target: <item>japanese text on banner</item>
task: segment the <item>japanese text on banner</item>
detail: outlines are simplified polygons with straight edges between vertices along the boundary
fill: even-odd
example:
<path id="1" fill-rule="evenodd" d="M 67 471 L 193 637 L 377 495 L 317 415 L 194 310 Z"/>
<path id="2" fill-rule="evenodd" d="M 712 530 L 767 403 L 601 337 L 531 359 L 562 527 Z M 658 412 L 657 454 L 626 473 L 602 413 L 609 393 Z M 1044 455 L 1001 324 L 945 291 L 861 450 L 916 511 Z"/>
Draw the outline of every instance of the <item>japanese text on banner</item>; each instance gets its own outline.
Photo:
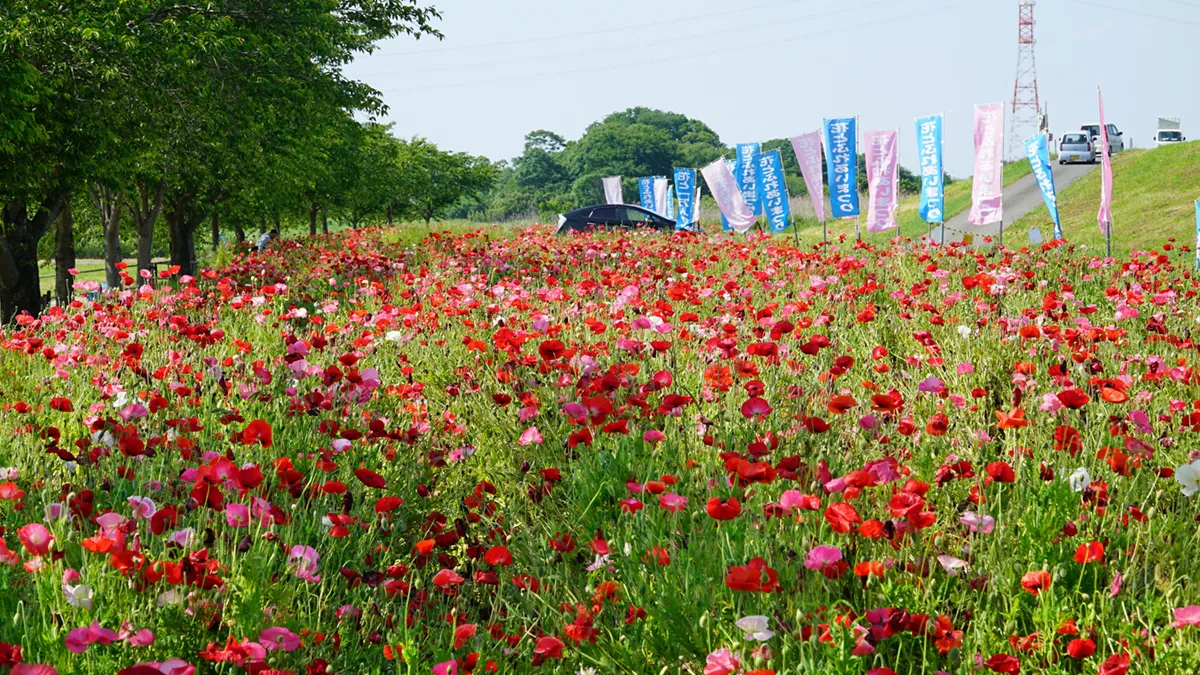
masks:
<path id="1" fill-rule="evenodd" d="M 826 153 L 828 168 L 828 180 L 834 216 L 840 218 L 854 217 L 859 215 L 860 211 L 857 185 L 856 122 L 855 118 L 827 119 L 824 124 Z"/>
<path id="2" fill-rule="evenodd" d="M 790 207 L 784 181 L 781 154 L 777 149 L 756 155 L 757 180 L 761 194 L 761 204 L 773 234 L 785 231 L 790 223 Z"/>
<path id="3" fill-rule="evenodd" d="M 943 121 L 943 115 L 933 115 L 916 120 L 916 127 L 920 165 L 920 173 L 922 182 L 919 207 L 919 214 L 924 221 L 930 223 L 944 223 Z"/>
<path id="4" fill-rule="evenodd" d="M 819 131 L 815 131 L 790 139 L 811 201 L 819 222 L 825 222 L 824 186 L 821 162 L 821 135 Z"/>
<path id="5" fill-rule="evenodd" d="M 693 218 L 694 207 L 693 205 L 696 193 L 696 170 L 675 168 L 673 172 L 678 201 L 678 216 L 676 220 L 676 229 L 690 230 L 695 222 Z"/>
<path id="6" fill-rule="evenodd" d="M 1046 134 L 1039 134 L 1026 141 L 1025 148 L 1031 167 L 1032 173 L 1039 186 L 1046 206 L 1051 215 L 1054 225 L 1054 239 L 1062 239 L 1063 235 L 1056 198 L 1056 191 L 1051 167 L 1049 163 L 1049 157 Z"/>
<path id="7" fill-rule="evenodd" d="M 896 228 L 895 212 L 897 204 L 898 163 L 897 158 L 897 131 L 868 131 L 865 137 L 869 203 L 867 226 L 869 232 L 880 232 Z"/>
<path id="8" fill-rule="evenodd" d="M 1002 221 L 1003 161 L 1003 104 L 975 105 L 974 139 L 975 143 L 975 164 L 972 207 L 968 216 L 968 223 L 975 226 L 981 226 Z"/>
<path id="9" fill-rule="evenodd" d="M 638 179 L 640 205 L 644 208 L 654 212 L 654 177 L 644 177 Z"/>

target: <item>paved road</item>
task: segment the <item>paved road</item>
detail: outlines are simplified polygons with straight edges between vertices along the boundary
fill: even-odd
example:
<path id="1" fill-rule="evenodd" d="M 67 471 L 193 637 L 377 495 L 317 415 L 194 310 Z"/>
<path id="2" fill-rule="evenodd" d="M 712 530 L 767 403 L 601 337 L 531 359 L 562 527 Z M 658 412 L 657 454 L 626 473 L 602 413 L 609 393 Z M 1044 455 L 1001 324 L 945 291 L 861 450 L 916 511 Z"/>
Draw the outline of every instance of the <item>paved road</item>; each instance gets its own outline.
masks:
<path id="1" fill-rule="evenodd" d="M 1035 209 L 1044 208 L 1044 202 L 1035 178 L 1030 174 L 1005 187 L 1003 193 L 1004 224 L 1011 224 Z M 1068 186 L 1096 168 L 1100 164 L 1075 164 L 1059 165 L 1055 162 L 1052 166 L 1056 191 L 1059 195 Z M 967 224 L 968 210 L 947 222 L 947 241 L 961 240 L 963 230 L 977 234 L 995 236 L 999 231 L 999 223 L 979 228 Z M 1049 239 L 1053 232 L 1045 232 Z"/>

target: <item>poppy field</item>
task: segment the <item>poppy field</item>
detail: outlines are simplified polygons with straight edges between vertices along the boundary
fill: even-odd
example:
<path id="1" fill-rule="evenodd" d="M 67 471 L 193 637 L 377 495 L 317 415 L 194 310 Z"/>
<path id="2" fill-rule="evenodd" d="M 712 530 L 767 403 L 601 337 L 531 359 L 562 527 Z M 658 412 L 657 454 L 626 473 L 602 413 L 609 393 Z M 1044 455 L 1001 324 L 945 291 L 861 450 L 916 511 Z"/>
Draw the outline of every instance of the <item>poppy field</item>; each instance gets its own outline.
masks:
<path id="1" fill-rule="evenodd" d="M 640 234 L 558 237 L 536 228 L 505 239 L 480 231 L 440 232 L 408 246 L 390 230 L 368 229 L 278 245 L 188 277 L 140 278 L 124 270 L 125 288 L 19 320 L 0 334 L 0 674 L 98 673 L 128 675 L 253 674 L 682 673 L 707 675 L 953 673 L 1189 673 L 1200 666 L 1200 399 L 1200 287 L 1191 250 L 1178 244 L 1109 260 L 1060 241 L 1020 251 L 845 240 L 797 247 L 784 238 Z"/>

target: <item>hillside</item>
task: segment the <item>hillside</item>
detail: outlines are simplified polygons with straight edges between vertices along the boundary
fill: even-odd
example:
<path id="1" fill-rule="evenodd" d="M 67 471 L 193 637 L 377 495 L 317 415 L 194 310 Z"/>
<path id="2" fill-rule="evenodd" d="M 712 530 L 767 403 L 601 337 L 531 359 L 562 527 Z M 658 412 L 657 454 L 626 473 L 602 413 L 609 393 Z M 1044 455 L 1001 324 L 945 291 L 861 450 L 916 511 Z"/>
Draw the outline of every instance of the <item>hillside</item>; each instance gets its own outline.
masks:
<path id="1" fill-rule="evenodd" d="M 1191 142 L 1149 150 L 1133 150 L 1118 154 L 1113 159 L 1113 254 L 1122 257 L 1133 247 L 1144 249 L 1158 248 L 1170 237 L 1182 244 L 1193 244 L 1195 228 L 1195 201 L 1200 195 L 1200 143 Z M 1093 171 L 1059 194 L 1060 216 L 1066 238 L 1094 250 L 1103 250 L 1104 238 L 1097 224 L 1101 184 L 1101 171 Z M 1012 233 L 1012 242 L 1027 242 L 1027 231 L 1038 226 L 1048 239 L 1053 229 L 1048 212 L 1043 208 L 1030 213 L 1005 231 Z"/>

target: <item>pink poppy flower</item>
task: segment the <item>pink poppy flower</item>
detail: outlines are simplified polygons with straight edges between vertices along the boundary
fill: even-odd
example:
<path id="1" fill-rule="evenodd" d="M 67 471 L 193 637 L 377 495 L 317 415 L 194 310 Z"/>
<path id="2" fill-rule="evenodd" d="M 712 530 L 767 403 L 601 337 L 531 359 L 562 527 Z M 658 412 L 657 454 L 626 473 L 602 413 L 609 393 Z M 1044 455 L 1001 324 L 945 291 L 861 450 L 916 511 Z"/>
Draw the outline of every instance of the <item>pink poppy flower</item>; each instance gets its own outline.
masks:
<path id="1" fill-rule="evenodd" d="M 706 664 L 703 673 L 706 675 L 731 675 L 741 669 L 741 665 L 737 657 L 727 648 L 723 648 L 709 654 L 706 659 Z"/>
<path id="2" fill-rule="evenodd" d="M 1175 621 L 1170 625 L 1174 628 L 1181 628 L 1185 626 L 1200 626 L 1200 605 L 1192 605 L 1175 609 L 1174 614 Z"/>
<path id="3" fill-rule="evenodd" d="M 525 446 L 542 444 L 543 438 L 536 426 L 533 426 L 526 429 L 520 436 L 518 441 L 518 445 Z"/>
<path id="4" fill-rule="evenodd" d="M 17 537 L 29 554 L 38 556 L 50 554 L 50 548 L 56 539 L 49 529 L 39 523 L 31 523 L 17 529 Z"/>

